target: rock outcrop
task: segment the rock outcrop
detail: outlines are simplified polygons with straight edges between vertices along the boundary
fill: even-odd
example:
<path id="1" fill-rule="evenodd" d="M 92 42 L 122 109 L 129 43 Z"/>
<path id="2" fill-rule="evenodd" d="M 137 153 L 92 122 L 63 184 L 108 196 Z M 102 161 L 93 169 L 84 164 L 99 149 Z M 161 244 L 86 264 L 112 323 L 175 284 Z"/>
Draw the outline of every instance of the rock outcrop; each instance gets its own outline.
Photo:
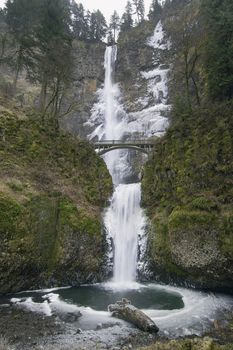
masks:
<path id="1" fill-rule="evenodd" d="M 194 286 L 225 291 L 233 291 L 233 275 L 232 266 L 233 262 L 232 199 L 232 188 L 231 183 L 233 158 L 232 139 L 233 132 L 232 115 L 232 106 L 230 102 L 227 106 L 212 107 L 212 110 L 200 110 L 195 114 L 171 127 L 167 134 L 158 144 L 154 154 L 145 167 L 142 188 L 144 205 L 148 210 L 151 221 L 148 244 L 148 258 L 153 277 L 160 280 L 173 281 Z"/>
<path id="2" fill-rule="evenodd" d="M 67 130 L 74 135 L 84 138 L 90 133 L 90 129 L 85 124 L 88 120 L 91 114 L 91 110 L 96 100 L 96 91 L 100 88 L 104 81 L 104 56 L 106 45 L 101 42 L 94 43 L 75 40 L 73 44 L 73 54 L 74 58 L 73 75 L 73 81 L 66 96 L 66 98 L 63 104 L 63 109 L 66 110 L 68 105 L 72 105 L 72 112 L 70 113 L 61 120 L 61 126 L 66 130 Z"/>
<path id="3" fill-rule="evenodd" d="M 49 123 L 42 125 L 38 116 L 31 109 L 27 114 L 22 109 L 9 107 L 1 109 L 0 129 L 4 131 L 4 137 L 0 138 L 1 181 L 0 190 L 0 293 L 6 293 L 29 289 L 97 282 L 103 279 L 106 248 L 105 236 L 102 231 L 102 225 L 101 212 L 111 194 L 112 188 L 111 178 L 103 161 L 96 154 L 93 148 L 87 143 L 74 138 L 67 134 L 55 132 Z"/>

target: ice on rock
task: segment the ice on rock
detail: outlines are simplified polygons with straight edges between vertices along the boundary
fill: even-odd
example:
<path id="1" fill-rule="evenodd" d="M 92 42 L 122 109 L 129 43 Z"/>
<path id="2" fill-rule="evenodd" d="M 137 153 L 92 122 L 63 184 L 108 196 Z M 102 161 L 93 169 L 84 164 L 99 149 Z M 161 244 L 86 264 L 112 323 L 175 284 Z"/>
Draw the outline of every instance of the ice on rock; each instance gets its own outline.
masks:
<path id="1" fill-rule="evenodd" d="M 165 50 L 170 48 L 170 44 L 169 40 L 165 40 L 165 37 L 163 27 L 161 21 L 159 21 L 154 31 L 154 34 L 148 39 L 147 44 L 155 49 Z"/>
<path id="2" fill-rule="evenodd" d="M 128 127 L 135 132 L 140 132 L 147 137 L 156 136 L 163 136 L 169 124 L 167 117 L 167 114 L 171 107 L 168 103 L 168 82 L 169 66 L 160 64 L 159 66 L 157 61 L 153 63 L 159 67 L 152 70 L 140 72 L 142 76 L 147 82 L 147 95 L 143 98 L 141 97 L 139 101 L 143 109 L 138 112 L 129 114 L 131 121 L 128 126 Z M 160 50 L 169 49 L 169 42 L 165 38 L 161 21 L 159 21 L 155 29 L 153 36 L 149 38 L 147 44 L 155 49 Z M 150 108 L 146 103 L 150 99 Z M 154 105 L 151 106 L 153 100 Z"/>

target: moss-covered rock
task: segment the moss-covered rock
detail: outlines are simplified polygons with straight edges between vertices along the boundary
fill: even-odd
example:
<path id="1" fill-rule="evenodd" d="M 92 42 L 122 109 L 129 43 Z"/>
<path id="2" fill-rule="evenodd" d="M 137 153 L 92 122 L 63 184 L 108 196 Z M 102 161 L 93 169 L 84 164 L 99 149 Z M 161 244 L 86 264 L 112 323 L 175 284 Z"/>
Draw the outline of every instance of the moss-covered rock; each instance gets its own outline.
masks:
<path id="1" fill-rule="evenodd" d="M 213 106 L 207 110 L 197 110 L 188 115 L 176 115 L 174 110 L 174 120 L 166 136 L 158 142 L 155 152 L 145 167 L 142 187 L 143 197 L 143 203 L 147 208 L 151 221 L 148 248 L 152 271 L 159 275 L 159 278 L 187 282 L 193 285 L 209 288 L 233 289 L 232 255 L 233 237 L 232 214 L 233 204 L 232 197 L 233 145 L 232 102 L 217 106 Z"/>
<path id="2" fill-rule="evenodd" d="M 209 338 L 205 337 L 207 338 L 200 339 L 196 338 L 194 339 L 172 340 L 168 342 L 158 342 L 155 344 L 148 347 L 141 348 L 141 350 L 229 350 L 233 349 L 233 344 L 221 345 L 218 344 L 213 341 L 213 339 Z"/>
<path id="3" fill-rule="evenodd" d="M 11 112 L 3 109 L 1 113 L 0 128 L 4 137 L 0 138 L 0 157 L 2 166 L 0 172 L 1 181 L 0 190 L 0 226 L 1 244 L 0 255 L 0 293 L 14 292 L 24 289 L 29 289 L 57 285 L 72 285 L 97 281 L 103 278 L 106 247 L 105 238 L 102 232 L 102 225 L 101 212 L 112 191 L 112 185 L 111 178 L 103 161 L 95 153 L 94 149 L 86 142 L 75 139 L 69 135 L 55 132 L 52 126 L 48 122 L 45 126 L 39 122 L 39 116 L 31 111 L 27 114 L 23 114 L 24 118 L 19 118 L 15 112 Z"/>

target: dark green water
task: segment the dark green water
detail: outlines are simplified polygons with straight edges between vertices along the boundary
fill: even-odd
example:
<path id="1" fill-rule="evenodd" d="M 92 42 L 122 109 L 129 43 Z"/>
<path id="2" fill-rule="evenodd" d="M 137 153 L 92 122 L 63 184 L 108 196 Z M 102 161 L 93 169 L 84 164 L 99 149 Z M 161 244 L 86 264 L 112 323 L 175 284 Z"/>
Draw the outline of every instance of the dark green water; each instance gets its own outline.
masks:
<path id="1" fill-rule="evenodd" d="M 133 327 L 111 316 L 108 311 L 108 305 L 124 298 L 129 299 L 133 305 L 142 310 L 155 322 L 161 331 L 170 336 L 175 336 L 197 334 L 202 334 L 212 323 L 221 310 L 231 309 L 232 305 L 232 299 L 226 296 L 220 296 L 197 291 L 154 284 L 149 284 L 141 285 L 137 284 L 131 285 L 131 289 L 119 289 L 119 285 L 110 283 L 106 284 L 83 286 L 75 288 L 67 288 L 52 290 L 29 291 L 7 296 L 0 298 L 0 305 L 12 303 L 17 307 L 37 313 L 43 314 L 47 316 L 54 316 L 67 324 L 74 324 L 75 329 L 90 330 L 96 331 L 99 324 L 103 325 L 104 338 L 108 333 L 107 329 L 110 327 L 118 327 L 119 334 L 125 333 L 125 327 Z"/>
<path id="2" fill-rule="evenodd" d="M 79 288 L 75 288 L 64 290 L 60 290 L 59 294 L 61 298 L 81 306 L 88 306 L 96 310 L 107 310 L 108 305 L 122 299 L 122 298 L 126 298 L 130 300 L 132 304 L 141 309 L 164 309 L 168 310 L 177 309 L 183 308 L 184 305 L 181 296 L 177 293 L 166 292 L 165 290 L 160 290 L 145 288 L 134 290 L 116 291 L 105 289 L 100 287 L 92 286 L 83 286 Z"/>
<path id="3" fill-rule="evenodd" d="M 90 307 L 95 310 L 100 311 L 107 311 L 108 305 L 114 303 L 122 298 L 126 298 L 130 300 L 132 304 L 141 309 L 148 309 L 167 310 L 180 309 L 184 307 L 182 297 L 179 293 L 173 292 L 160 288 L 152 288 L 143 287 L 138 289 L 124 290 L 117 290 L 106 288 L 100 285 L 94 285 L 90 286 L 81 286 L 77 288 L 60 289 L 53 292 L 52 293 L 58 294 L 61 300 L 74 305 L 86 307 Z M 34 302 L 41 302 L 45 299 L 43 297 L 48 293 L 41 291 L 39 292 L 30 292 L 20 293 L 16 295 L 12 295 L 9 297 L 24 298 L 32 297 Z"/>

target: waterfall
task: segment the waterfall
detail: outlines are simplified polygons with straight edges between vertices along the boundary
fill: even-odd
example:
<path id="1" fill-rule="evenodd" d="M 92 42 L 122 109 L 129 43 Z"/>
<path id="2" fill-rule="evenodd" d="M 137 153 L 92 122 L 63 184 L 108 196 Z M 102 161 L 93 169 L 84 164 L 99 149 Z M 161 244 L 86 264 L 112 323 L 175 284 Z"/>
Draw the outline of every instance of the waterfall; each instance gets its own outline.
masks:
<path id="1" fill-rule="evenodd" d="M 138 237 L 141 233 L 144 222 L 143 213 L 140 207 L 141 193 L 141 186 L 139 183 L 129 184 L 124 184 L 124 179 L 128 174 L 130 166 L 127 161 L 128 150 L 116 150 L 105 154 L 104 159 L 112 176 L 115 189 L 110 205 L 105 216 L 105 225 L 113 243 L 114 260 L 113 275 L 113 280 L 118 284 L 122 284 L 134 282 L 136 278 L 138 247 Z M 98 137 L 99 140 L 120 140 L 124 135 L 127 125 L 125 119 L 126 114 L 120 103 L 120 90 L 118 84 L 114 83 L 114 71 L 117 53 L 117 46 L 108 46 L 105 52 L 105 76 L 104 87 L 99 93 L 99 102 L 94 106 L 91 119 L 98 122 L 99 124 L 90 136 L 91 138 Z"/>
<path id="2" fill-rule="evenodd" d="M 113 151 L 105 155 L 104 159 L 113 178 L 115 189 L 110 206 L 105 217 L 105 225 L 109 234 L 113 242 L 114 257 L 113 280 L 118 284 L 134 282 L 136 279 L 138 240 L 138 235 L 140 234 L 143 220 L 142 211 L 140 207 L 141 193 L 141 189 L 140 184 L 123 184 L 124 180 L 124 176 L 127 172 L 127 166 L 126 161 L 127 151 Z M 124 123 L 124 113 L 119 103 L 119 90 L 118 85 L 114 83 L 113 75 L 117 51 L 117 46 L 106 47 L 105 60 L 105 72 L 104 95 L 105 110 L 104 113 L 104 139 L 118 140 L 123 137 L 126 126 Z"/>
<path id="3" fill-rule="evenodd" d="M 114 282 L 122 284 L 134 282 L 136 279 L 136 273 L 138 249 L 138 237 L 143 233 L 144 219 L 142 211 L 140 207 L 141 193 L 141 188 L 140 183 L 134 183 L 132 184 L 121 184 L 116 187 L 112 200 L 110 208 L 109 208 L 105 217 L 105 224 L 114 242 Z"/>
<path id="4" fill-rule="evenodd" d="M 114 82 L 114 74 L 117 55 L 117 46 L 110 46 L 106 48 L 104 65 L 105 69 L 105 79 L 103 88 L 98 91 L 98 102 L 94 105 L 91 117 L 88 123 L 95 129 L 89 137 L 92 139 L 97 138 L 100 140 L 118 140 L 135 135 L 141 135 L 142 137 L 157 136 L 162 136 L 165 132 L 169 122 L 164 114 L 170 108 L 167 102 L 167 77 L 170 67 L 158 66 L 156 62 L 154 63 L 156 68 L 151 71 L 141 72 L 142 76 L 147 82 L 147 88 L 148 94 L 145 98 L 141 97 L 140 100 L 141 105 L 146 107 L 139 112 L 131 113 L 127 116 L 121 103 L 121 94 L 118 84 Z M 136 279 L 138 262 L 139 246 L 140 244 L 140 253 L 143 253 L 145 218 L 142 210 L 140 206 L 141 194 L 141 183 L 136 183 L 126 184 L 126 178 L 130 174 L 131 166 L 128 160 L 128 150 L 115 150 L 104 155 L 104 159 L 113 179 L 115 190 L 111 200 L 110 206 L 106 212 L 104 220 L 108 235 L 111 239 L 113 250 L 113 281 L 118 285 L 126 287 L 131 285 Z M 164 43 L 164 35 L 161 21 L 156 26 L 153 36 L 147 42 L 148 46 L 152 46 L 156 50 L 163 50 L 168 49 Z M 148 103 L 148 96 L 154 97 L 154 105 L 147 107 Z"/>

